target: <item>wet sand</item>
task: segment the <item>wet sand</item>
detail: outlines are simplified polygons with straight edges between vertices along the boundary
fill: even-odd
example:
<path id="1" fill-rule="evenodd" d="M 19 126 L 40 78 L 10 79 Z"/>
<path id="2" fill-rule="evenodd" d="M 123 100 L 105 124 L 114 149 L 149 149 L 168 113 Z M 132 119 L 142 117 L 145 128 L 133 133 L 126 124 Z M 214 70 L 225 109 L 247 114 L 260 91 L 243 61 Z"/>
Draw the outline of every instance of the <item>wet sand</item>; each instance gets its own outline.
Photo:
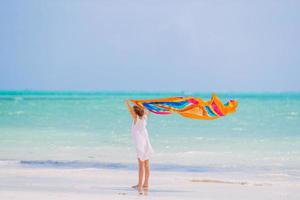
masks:
<path id="1" fill-rule="evenodd" d="M 89 168 L 83 169 L 65 169 L 43 168 L 0 167 L 0 199 L 32 200 L 35 199 L 51 200 L 56 199 L 63 200 L 67 199 L 78 200 L 87 200 L 136 199 L 158 199 L 162 200 L 173 199 L 229 199 L 233 200 L 238 199 L 265 200 L 269 199 L 276 200 L 283 199 L 296 200 L 300 199 L 300 186 L 299 182 L 292 182 L 280 180 L 275 181 L 271 179 L 264 178 L 247 180 L 243 178 L 228 176 L 224 176 L 219 174 L 201 173 L 163 172 L 154 171 L 151 175 L 151 184 L 149 190 L 143 190 L 141 195 L 136 191 L 130 187 L 136 183 L 136 171 L 120 170 L 98 169 Z"/>

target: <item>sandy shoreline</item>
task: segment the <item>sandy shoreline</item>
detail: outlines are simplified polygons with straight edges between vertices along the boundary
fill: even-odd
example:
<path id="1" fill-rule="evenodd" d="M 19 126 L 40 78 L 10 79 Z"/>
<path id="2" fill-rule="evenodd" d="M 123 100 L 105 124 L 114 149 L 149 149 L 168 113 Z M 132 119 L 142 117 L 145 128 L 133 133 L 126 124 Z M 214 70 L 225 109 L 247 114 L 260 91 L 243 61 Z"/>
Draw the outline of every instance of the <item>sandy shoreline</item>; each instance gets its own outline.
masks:
<path id="1" fill-rule="evenodd" d="M 50 199 L 71 199 L 76 200 L 87 199 L 91 200 L 95 199 L 99 200 L 118 199 L 200 199 L 273 199 L 300 199 L 300 183 L 260 179 L 250 181 L 242 178 L 230 179 L 230 176 L 226 178 L 206 173 L 199 173 L 195 174 L 191 173 L 163 172 L 153 171 L 151 178 L 151 188 L 143 195 L 139 195 L 135 190 L 130 188 L 136 181 L 136 171 L 120 170 L 98 169 L 87 168 L 85 169 L 66 169 L 44 168 L 1 167 L 0 172 L 0 199 L 20 199 L 24 200 L 41 199 L 45 200 Z"/>

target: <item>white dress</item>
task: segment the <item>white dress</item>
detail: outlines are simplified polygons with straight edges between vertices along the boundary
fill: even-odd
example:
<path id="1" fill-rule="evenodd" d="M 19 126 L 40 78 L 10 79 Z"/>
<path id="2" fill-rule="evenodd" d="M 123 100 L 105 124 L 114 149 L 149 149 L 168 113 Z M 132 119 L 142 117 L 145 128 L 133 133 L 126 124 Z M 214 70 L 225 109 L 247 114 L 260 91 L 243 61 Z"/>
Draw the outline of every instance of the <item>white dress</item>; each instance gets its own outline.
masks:
<path id="1" fill-rule="evenodd" d="M 153 150 L 149 140 L 148 132 L 146 128 L 147 123 L 146 121 L 147 117 L 145 115 L 141 120 L 138 116 L 135 124 L 133 121 L 131 131 L 132 129 L 132 135 L 133 141 L 135 145 L 136 149 L 137 157 L 138 158 L 143 161 L 149 159 L 153 153 Z"/>

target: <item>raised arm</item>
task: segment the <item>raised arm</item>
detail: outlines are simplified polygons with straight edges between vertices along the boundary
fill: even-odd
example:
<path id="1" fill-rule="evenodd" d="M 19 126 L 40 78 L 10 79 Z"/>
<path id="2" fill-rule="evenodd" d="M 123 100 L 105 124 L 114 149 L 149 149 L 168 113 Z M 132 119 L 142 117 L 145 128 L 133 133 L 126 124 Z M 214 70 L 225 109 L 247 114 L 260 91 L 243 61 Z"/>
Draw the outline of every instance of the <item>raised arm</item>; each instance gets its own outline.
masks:
<path id="1" fill-rule="evenodd" d="M 133 109 L 131 105 L 129 104 L 129 100 L 125 100 L 125 103 L 134 121 L 136 118 L 136 114 Z"/>

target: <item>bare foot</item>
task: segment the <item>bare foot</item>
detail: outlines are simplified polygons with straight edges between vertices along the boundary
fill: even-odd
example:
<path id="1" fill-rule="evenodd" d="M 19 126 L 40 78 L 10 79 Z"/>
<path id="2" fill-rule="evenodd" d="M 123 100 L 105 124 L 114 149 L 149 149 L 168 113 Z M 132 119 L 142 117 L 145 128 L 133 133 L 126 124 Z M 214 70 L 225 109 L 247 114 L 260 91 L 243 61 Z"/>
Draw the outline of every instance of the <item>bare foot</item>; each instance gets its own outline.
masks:
<path id="1" fill-rule="evenodd" d="M 148 196 L 149 191 L 148 188 L 144 188 L 144 195 L 147 196 Z"/>
<path id="2" fill-rule="evenodd" d="M 138 188 L 138 192 L 140 196 L 141 195 L 143 194 L 142 188 Z"/>

